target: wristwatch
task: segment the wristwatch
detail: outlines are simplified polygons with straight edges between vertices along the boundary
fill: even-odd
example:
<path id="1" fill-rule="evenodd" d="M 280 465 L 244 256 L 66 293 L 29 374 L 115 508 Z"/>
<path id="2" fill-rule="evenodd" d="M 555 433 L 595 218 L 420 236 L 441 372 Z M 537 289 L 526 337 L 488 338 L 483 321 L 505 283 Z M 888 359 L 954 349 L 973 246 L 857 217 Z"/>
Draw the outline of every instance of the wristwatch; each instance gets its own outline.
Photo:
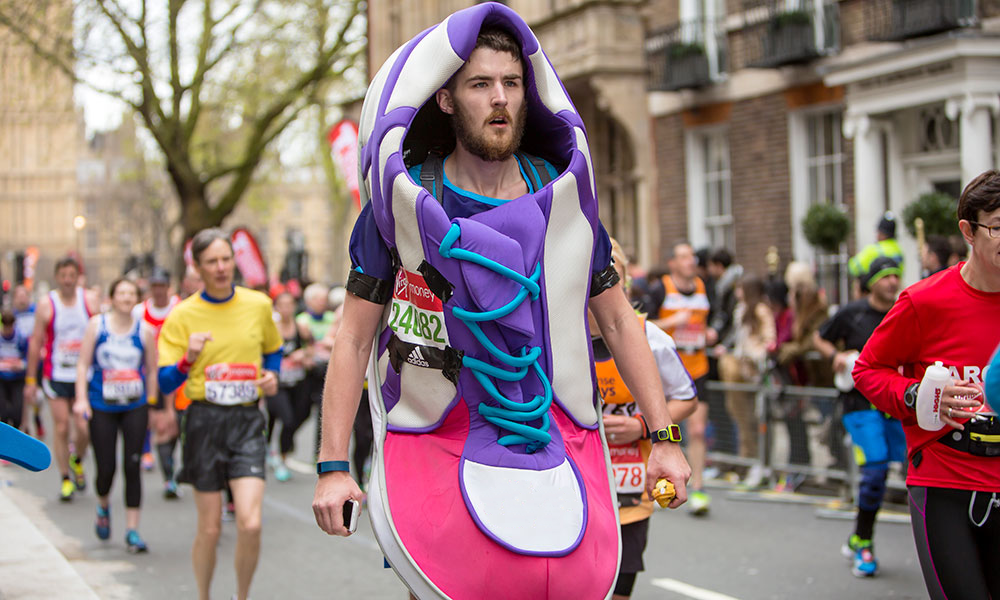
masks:
<path id="1" fill-rule="evenodd" d="M 668 427 L 656 430 L 651 432 L 650 436 L 652 443 L 667 442 L 671 442 L 678 443 L 682 441 L 680 426 L 676 424 L 673 424 Z"/>
<path id="2" fill-rule="evenodd" d="M 908 386 L 904 394 L 903 398 L 905 406 L 914 411 L 916 407 L 918 388 L 919 390 L 919 382 L 915 382 Z"/>

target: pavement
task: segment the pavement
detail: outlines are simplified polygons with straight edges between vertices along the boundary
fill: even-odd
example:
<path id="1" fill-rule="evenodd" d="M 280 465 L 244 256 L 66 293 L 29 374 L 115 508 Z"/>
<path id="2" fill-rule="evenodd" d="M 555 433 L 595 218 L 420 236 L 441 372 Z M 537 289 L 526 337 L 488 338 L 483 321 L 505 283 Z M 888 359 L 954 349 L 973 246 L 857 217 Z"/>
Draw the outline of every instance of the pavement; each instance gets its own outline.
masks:
<path id="1" fill-rule="evenodd" d="M 885 511 L 876 529 L 876 544 L 881 570 L 878 578 L 858 579 L 850 575 L 850 563 L 840 556 L 840 548 L 853 528 L 853 510 L 828 497 L 768 492 L 740 492 L 716 480 L 711 487 L 712 509 L 706 518 L 693 517 L 685 510 L 658 510 L 652 517 L 644 571 L 637 580 L 632 600 L 767 600 L 918 599 L 927 598 L 906 513 Z M 189 555 L 196 514 L 189 487 L 181 500 L 165 500 L 161 493 L 162 478 L 157 471 L 143 472 L 143 512 L 140 530 L 150 547 L 148 555 L 128 555 L 122 538 L 124 510 L 120 475 L 112 488 L 112 537 L 107 542 L 96 539 L 93 529 L 95 498 L 91 487 L 68 504 L 57 500 L 58 475 L 52 468 L 39 474 L 10 466 L 0 468 L 0 600 L 39 598 L 123 600 L 175 600 L 196 597 Z M 325 535 L 316 527 L 310 506 L 316 476 L 311 472 L 312 421 L 298 433 L 293 479 L 282 484 L 269 477 L 263 505 L 263 545 L 250 596 L 255 600 L 275 598 L 318 599 L 332 597 L 401 600 L 407 597 L 406 588 L 384 563 L 364 509 L 358 532 L 346 540 Z M 235 523 L 224 523 L 211 597 L 228 599 L 234 592 L 233 558 L 236 541 Z M 94 475 L 92 458 L 86 460 L 89 479 Z"/>
<path id="2" fill-rule="evenodd" d="M 0 529 L 3 533 L 3 542 L 0 546 L 0 600 L 48 600 L 54 598 L 71 598 L 81 600 L 98 600 L 98 596 L 71 565 L 68 560 L 15 503 L 9 496 L 10 487 L 0 482 Z"/>

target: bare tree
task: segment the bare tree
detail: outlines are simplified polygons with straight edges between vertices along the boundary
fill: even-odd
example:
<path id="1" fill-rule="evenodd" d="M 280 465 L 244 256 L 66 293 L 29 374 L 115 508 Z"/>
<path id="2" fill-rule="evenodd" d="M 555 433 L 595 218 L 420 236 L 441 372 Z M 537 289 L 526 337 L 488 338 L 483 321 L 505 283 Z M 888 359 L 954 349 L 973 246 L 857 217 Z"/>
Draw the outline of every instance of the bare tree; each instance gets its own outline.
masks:
<path id="1" fill-rule="evenodd" d="M 0 24 L 30 46 L 34 52 L 78 82 L 123 102 L 133 110 L 161 150 L 165 166 L 180 203 L 179 225 L 185 239 L 203 227 L 218 226 L 244 196 L 269 146 L 306 107 L 325 100 L 324 92 L 361 67 L 365 41 L 363 0 L 74 0 L 0 0 Z"/>

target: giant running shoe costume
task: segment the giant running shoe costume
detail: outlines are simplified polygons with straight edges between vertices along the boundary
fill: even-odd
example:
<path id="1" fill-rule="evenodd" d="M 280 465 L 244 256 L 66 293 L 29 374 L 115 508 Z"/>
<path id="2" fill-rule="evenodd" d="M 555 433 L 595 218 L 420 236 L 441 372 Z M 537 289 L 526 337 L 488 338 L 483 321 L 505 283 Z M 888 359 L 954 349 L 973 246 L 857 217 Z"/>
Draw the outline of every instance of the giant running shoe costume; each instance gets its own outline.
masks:
<path id="1" fill-rule="evenodd" d="M 376 445 L 368 502 L 372 523 L 386 558 L 416 597 L 470 599 L 609 598 L 616 577 L 620 542 L 616 502 L 598 408 L 585 315 L 598 222 L 592 165 L 584 125 L 533 33 L 516 13 L 499 4 L 483 4 L 456 13 L 399 48 L 377 72 L 365 99 L 360 126 L 360 174 L 381 236 L 398 260 L 394 292 L 378 336 L 368 372 Z M 469 58 L 482 24 L 501 24 L 520 40 L 527 63 L 526 95 L 529 105 L 524 147 L 556 163 L 561 174 L 541 189 L 468 218 L 448 218 L 438 200 L 408 175 L 404 149 L 415 142 L 420 109 Z"/>

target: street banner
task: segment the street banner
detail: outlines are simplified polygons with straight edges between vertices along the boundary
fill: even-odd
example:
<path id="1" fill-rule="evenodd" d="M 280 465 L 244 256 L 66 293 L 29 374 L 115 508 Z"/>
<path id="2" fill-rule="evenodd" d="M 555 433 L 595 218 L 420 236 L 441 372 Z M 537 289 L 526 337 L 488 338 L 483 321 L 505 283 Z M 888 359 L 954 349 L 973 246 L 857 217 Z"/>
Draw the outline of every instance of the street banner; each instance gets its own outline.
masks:
<path id="1" fill-rule="evenodd" d="M 22 268 L 23 268 L 23 283 L 26 289 L 32 290 L 35 276 L 35 270 L 39 257 L 39 249 L 34 246 L 30 246 L 25 249 Z"/>
<path id="2" fill-rule="evenodd" d="M 358 176 L 358 125 L 351 120 L 343 119 L 331 128 L 328 137 L 334 161 L 359 211 L 361 209 Z"/>
<path id="3" fill-rule="evenodd" d="M 241 227 L 234 230 L 231 235 L 236 265 L 243 277 L 245 285 L 252 288 L 267 285 L 268 279 L 266 265 L 258 246 L 252 234 L 246 229 Z"/>

